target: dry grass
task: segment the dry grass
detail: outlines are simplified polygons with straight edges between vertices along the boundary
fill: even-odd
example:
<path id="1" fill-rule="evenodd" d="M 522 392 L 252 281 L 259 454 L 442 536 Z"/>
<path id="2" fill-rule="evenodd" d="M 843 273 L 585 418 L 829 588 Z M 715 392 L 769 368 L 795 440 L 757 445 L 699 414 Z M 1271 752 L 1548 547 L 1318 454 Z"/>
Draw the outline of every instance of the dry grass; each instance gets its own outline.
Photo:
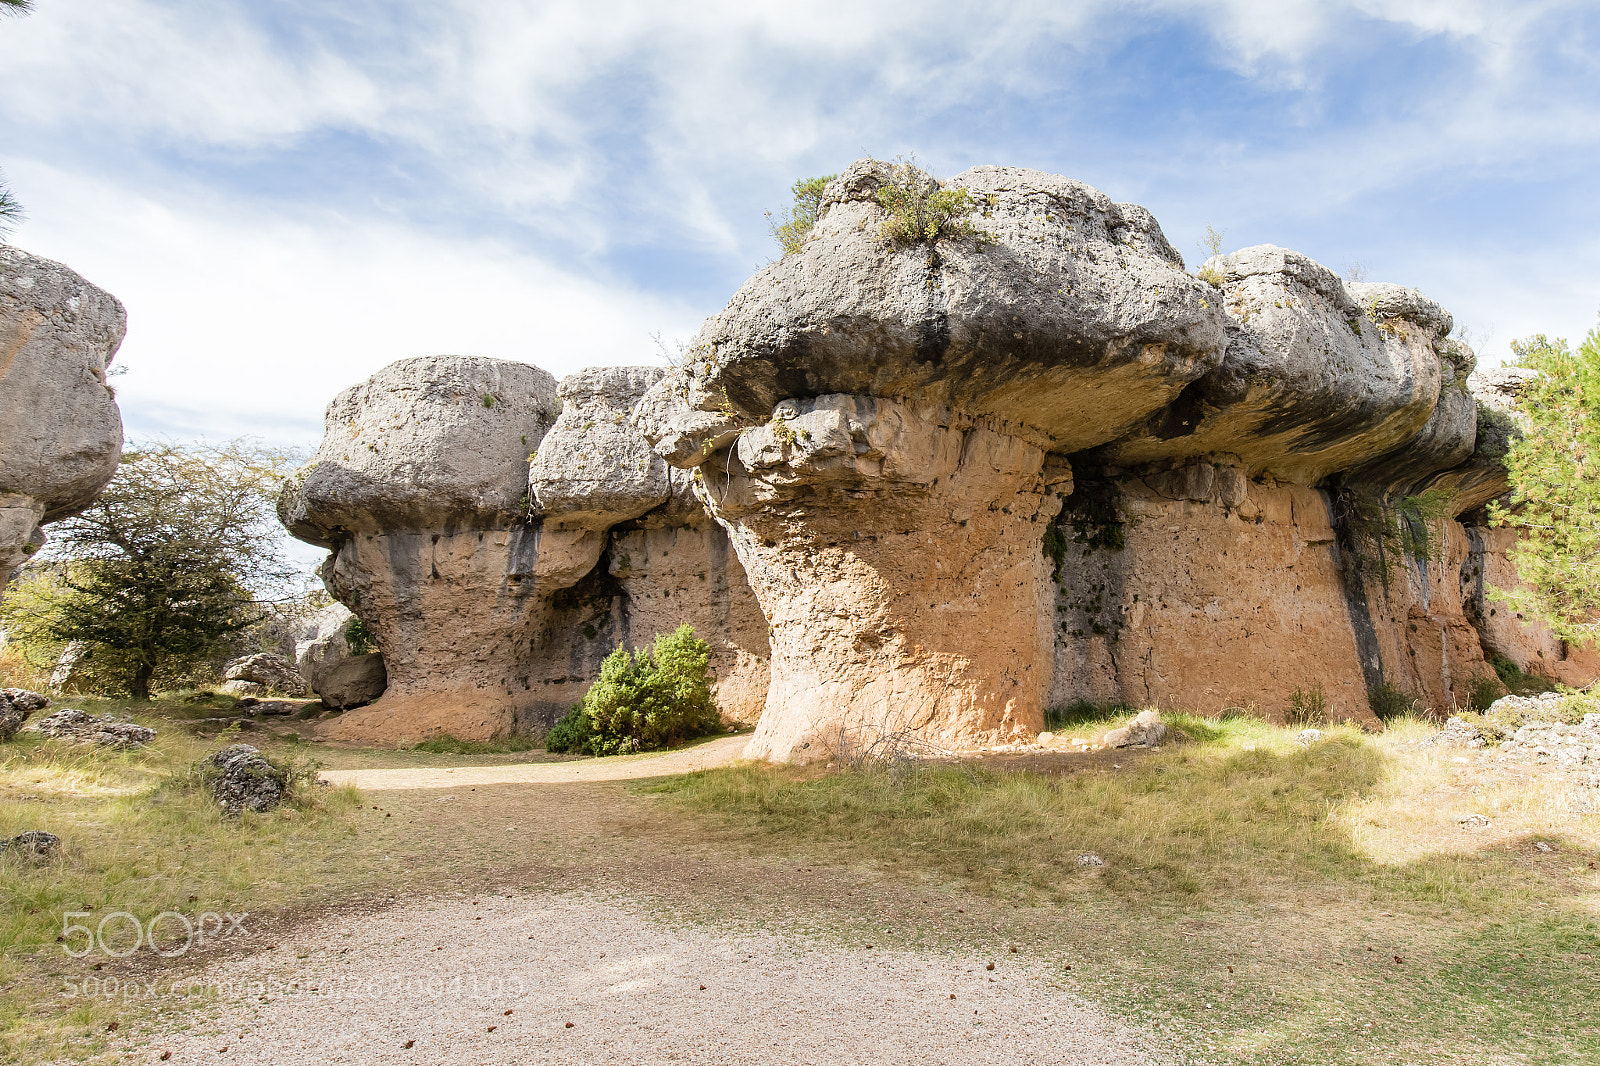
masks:
<path id="1" fill-rule="evenodd" d="M 1003 772 L 977 765 L 839 773 L 747 766 L 698 774 L 669 786 L 681 807 L 766 849 L 839 861 L 868 861 L 901 877 L 931 877 L 1060 917 L 1056 947 L 1078 964 L 1073 976 L 1106 1001 L 1122 1004 L 1212 1061 L 1263 1063 L 1593 1061 L 1600 1057 L 1600 1031 L 1590 1015 L 1597 993 L 1600 816 L 1574 785 L 1415 746 L 1428 727 L 1409 721 L 1376 739 L 1342 727 L 1308 748 L 1266 723 L 1233 718 L 1192 731 L 1212 737 L 1145 755 L 1118 753 L 1119 769 L 1101 760 L 1076 773 Z M 1481 810 L 1495 823 L 1487 830 L 1463 830 L 1457 818 Z M 1106 865 L 1080 868 L 1076 857 L 1091 852 Z M 1098 724 L 1079 720 L 1076 731 L 1099 732 Z"/>

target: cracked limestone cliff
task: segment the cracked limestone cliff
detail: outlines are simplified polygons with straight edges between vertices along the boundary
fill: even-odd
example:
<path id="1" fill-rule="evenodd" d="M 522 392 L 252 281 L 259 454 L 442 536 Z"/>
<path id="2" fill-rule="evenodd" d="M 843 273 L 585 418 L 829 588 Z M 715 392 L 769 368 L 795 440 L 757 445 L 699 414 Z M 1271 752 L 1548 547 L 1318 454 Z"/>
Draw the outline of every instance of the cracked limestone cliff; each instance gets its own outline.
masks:
<path id="1" fill-rule="evenodd" d="M 541 599 L 534 593 L 532 528 L 527 522 L 526 462 L 555 418 L 556 382 L 546 371 L 527 364 L 478 357 L 436 356 L 399 360 L 337 396 L 326 410 L 324 439 L 312 461 L 291 480 L 280 499 L 280 516 L 293 535 L 331 550 L 322 575 L 331 592 L 360 616 L 382 651 L 388 682 L 379 700 L 336 718 L 325 731 L 340 738 L 392 741 L 442 733 L 479 740 L 512 732 L 529 699 L 524 648 L 540 624 Z"/>
<path id="2" fill-rule="evenodd" d="M 123 305 L 61 264 L 0 244 L 0 592 L 12 574 L 43 541 L 40 524 L 67 517 L 87 506 L 112 478 L 120 458 L 123 438 L 120 415 L 105 373 L 127 329 Z"/>
<path id="3" fill-rule="evenodd" d="M 656 385 L 636 416 L 660 455 L 676 465 L 697 468 L 697 491 L 727 530 L 773 631 L 768 705 L 748 750 L 753 757 L 803 760 L 902 731 L 950 748 L 1020 739 L 1038 731 L 1049 684 L 1053 585 L 1041 540 L 1073 478 L 1061 456 L 1107 442 L 1170 403 L 1223 356 L 1225 319 L 1215 290 L 1190 276 L 1148 212 L 1064 178 L 1016 168 L 977 167 L 943 184 L 971 197 L 974 235 L 957 224 L 912 243 L 887 239 L 878 190 L 891 182 L 926 197 L 936 187 L 919 171 L 862 160 L 827 187 L 820 219 L 804 247 L 762 270 L 702 330 L 687 356 L 684 374 Z"/>

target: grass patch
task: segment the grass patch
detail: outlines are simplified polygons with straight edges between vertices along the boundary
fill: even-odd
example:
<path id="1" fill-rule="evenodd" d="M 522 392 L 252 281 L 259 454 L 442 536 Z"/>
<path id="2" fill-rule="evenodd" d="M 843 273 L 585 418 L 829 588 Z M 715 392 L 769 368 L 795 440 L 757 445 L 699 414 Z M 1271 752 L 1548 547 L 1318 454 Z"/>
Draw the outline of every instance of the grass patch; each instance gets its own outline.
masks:
<path id="1" fill-rule="evenodd" d="M 63 841 L 59 858 L 40 867 L 13 860 L 0 861 L 0 989 L 0 1060 L 32 1061 L 95 1049 L 107 1022 L 125 1004 L 78 1000 L 61 1009 L 60 975 L 105 957 L 72 960 L 57 943 L 66 913 L 88 911 L 91 927 L 112 911 L 126 911 L 143 924 L 166 910 L 194 918 L 206 912 L 271 910 L 318 898 L 340 880 L 341 851 L 354 831 L 350 817 L 361 801 L 355 789 L 308 786 L 308 766 L 285 752 L 269 752 L 274 761 L 293 768 L 291 800 L 275 812 L 226 818 L 200 785 L 194 766 L 207 753 L 240 740 L 261 745 L 258 736 L 228 733 L 208 741 L 195 737 L 178 724 L 218 707 L 216 698 L 137 705 L 77 697 L 57 702 L 101 714 L 111 711 L 158 729 L 156 740 L 144 749 L 122 752 L 23 734 L 0 745 L 0 839 L 34 828 L 56 833 Z M 118 919 L 106 928 L 131 941 L 131 923 Z"/>
<path id="2" fill-rule="evenodd" d="M 1454 1062 L 1514 1061 L 1587 1062 L 1600 1053 L 1600 1031 L 1585 1020 L 1598 993 L 1600 824 L 1573 804 L 1566 784 L 1475 779 L 1446 753 L 1414 746 L 1430 727 L 1407 719 L 1378 739 L 1347 726 L 1330 726 L 1328 739 L 1302 746 L 1289 729 L 1243 719 L 1178 723 L 1191 741 L 1074 774 L 998 771 L 973 765 L 825 773 L 809 768 L 732 767 L 679 778 L 663 788 L 681 809 L 765 848 L 846 862 L 868 862 L 904 877 L 958 884 L 1011 904 L 1062 915 L 1071 939 L 1057 948 L 1077 965 L 1070 978 L 1098 998 L 1132 1008 L 1141 1019 L 1215 1061 L 1274 1063 Z M 1457 815 L 1478 812 L 1519 832 L 1486 840 L 1459 827 Z M 1068 719 L 1087 734 L 1114 725 L 1126 709 L 1095 722 L 1081 706 Z M 1093 853 L 1106 865 L 1079 868 L 1077 856 Z M 1549 854 L 1532 848 L 1534 838 L 1549 841 Z"/>
<path id="3" fill-rule="evenodd" d="M 467 755 L 504 754 L 544 750 L 544 737 L 516 736 L 502 740 L 486 741 L 467 741 L 445 734 L 411 746 L 413 751 L 436 754 Z"/>

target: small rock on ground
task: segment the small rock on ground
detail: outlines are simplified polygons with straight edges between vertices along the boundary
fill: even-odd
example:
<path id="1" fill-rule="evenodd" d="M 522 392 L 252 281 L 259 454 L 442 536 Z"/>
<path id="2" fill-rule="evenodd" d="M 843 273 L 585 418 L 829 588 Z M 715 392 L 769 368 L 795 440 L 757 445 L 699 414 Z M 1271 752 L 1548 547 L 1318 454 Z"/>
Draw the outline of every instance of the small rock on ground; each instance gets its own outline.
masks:
<path id="1" fill-rule="evenodd" d="M 0 853 L 8 857 L 14 856 L 37 864 L 46 862 L 56 854 L 61 842 L 59 837 L 49 832 L 30 829 L 8 840 L 0 841 Z"/>
<path id="2" fill-rule="evenodd" d="M 30 728 L 48 737 L 92 743 L 110 747 L 133 748 L 148 744 L 157 735 L 154 729 L 127 722 L 121 722 L 109 717 L 97 717 L 79 709 L 65 708 L 42 719 Z"/>
<path id="3" fill-rule="evenodd" d="M 263 812 L 274 809 L 282 803 L 285 790 L 285 774 L 270 763 L 259 750 L 249 745 L 237 744 L 208 755 L 200 764 L 214 800 L 227 811 L 236 814 L 242 811 Z"/>

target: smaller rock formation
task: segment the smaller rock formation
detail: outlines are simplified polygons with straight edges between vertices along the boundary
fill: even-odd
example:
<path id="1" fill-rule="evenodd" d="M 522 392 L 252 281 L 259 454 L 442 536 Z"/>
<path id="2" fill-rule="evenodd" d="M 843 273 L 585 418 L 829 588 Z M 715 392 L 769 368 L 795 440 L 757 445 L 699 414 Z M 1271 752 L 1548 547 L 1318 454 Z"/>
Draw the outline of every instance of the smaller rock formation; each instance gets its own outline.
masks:
<path id="1" fill-rule="evenodd" d="M 212 797 L 227 813 L 236 815 L 244 811 L 260 813 L 274 809 L 281 804 L 285 796 L 287 781 L 285 773 L 276 767 L 257 749 L 250 745 L 236 744 L 211 754 L 200 762 L 202 777 Z"/>
<path id="2" fill-rule="evenodd" d="M 1160 744 L 1166 737 L 1168 731 L 1167 727 L 1161 720 L 1159 712 L 1151 708 L 1141 712 L 1127 725 L 1108 731 L 1103 738 L 1103 743 L 1106 747 L 1119 748 L 1138 746 L 1154 746 Z"/>
<path id="3" fill-rule="evenodd" d="M 305 619 L 295 630 L 295 660 L 297 669 L 314 692 L 317 688 L 322 672 L 332 668 L 353 654 L 347 634 L 354 615 L 344 604 L 334 601 Z"/>
<path id="4" fill-rule="evenodd" d="M 0 742 L 8 740 L 15 736 L 32 713 L 47 708 L 50 702 L 49 698 L 36 692 L 14 688 L 0 689 Z"/>
<path id="5" fill-rule="evenodd" d="M 280 499 L 280 515 L 293 535 L 331 549 L 322 574 L 331 592 L 360 616 L 382 650 L 389 688 L 357 718 L 347 716 L 333 727 L 351 737 L 417 737 L 440 731 L 481 738 L 508 733 L 529 684 L 520 667 L 538 622 L 538 597 L 531 595 L 538 544 L 526 520 L 531 507 L 526 464 L 554 420 L 556 381 L 547 372 L 527 364 L 461 355 L 399 360 L 337 396 L 327 409 L 325 437 L 313 461 L 290 482 Z"/>
<path id="6" fill-rule="evenodd" d="M 141 747 L 152 741 L 157 733 L 154 729 L 127 722 L 122 722 L 108 716 L 102 717 L 92 715 L 80 709 L 67 708 L 56 712 L 38 722 L 29 729 L 48 737 L 126 749 Z"/>
<path id="7" fill-rule="evenodd" d="M 44 542 L 39 525 L 75 514 L 92 501 L 113 476 L 121 454 L 123 426 L 105 372 L 126 332 L 126 315 L 119 302 L 63 265 L 0 244 L 0 592 L 23 561 Z"/>
<path id="8" fill-rule="evenodd" d="M 370 653 L 345 658 L 319 672 L 316 691 L 323 703 L 332 708 L 342 710 L 366 706 L 382 697 L 389 683 L 383 656 L 379 653 Z"/>
<path id="9" fill-rule="evenodd" d="M 224 666 L 225 689 L 238 695 L 258 696 L 271 692 L 292 696 L 304 695 L 307 690 L 306 681 L 293 661 L 277 653 L 263 652 L 234 659 Z M 237 691 L 230 686 L 243 683 L 258 686 L 261 691 Z"/>
<path id="10" fill-rule="evenodd" d="M 57 835 L 41 830 L 29 830 L 5 841 L 0 841 L 0 856 L 13 857 L 35 864 L 42 864 L 47 862 L 59 852 L 61 841 Z"/>

